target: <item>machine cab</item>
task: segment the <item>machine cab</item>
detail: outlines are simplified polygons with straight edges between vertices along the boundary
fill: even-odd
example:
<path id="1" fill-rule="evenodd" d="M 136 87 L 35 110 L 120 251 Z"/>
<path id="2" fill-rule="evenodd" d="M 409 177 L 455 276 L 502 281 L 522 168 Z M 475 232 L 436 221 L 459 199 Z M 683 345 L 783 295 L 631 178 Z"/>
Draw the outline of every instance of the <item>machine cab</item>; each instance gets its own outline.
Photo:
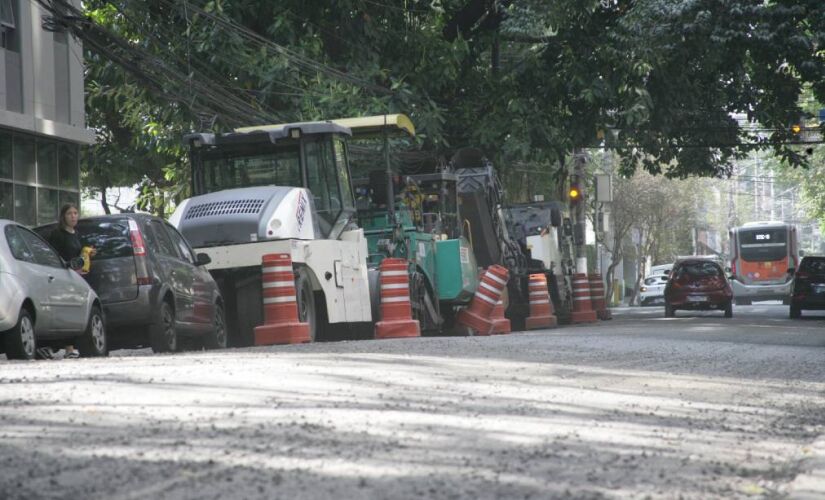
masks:
<path id="1" fill-rule="evenodd" d="M 349 128 L 329 122 L 309 122 L 245 128 L 223 134 L 201 133 L 186 135 L 185 141 L 189 148 L 192 168 L 192 195 L 210 201 L 209 211 L 221 211 L 223 215 L 244 213 L 255 209 L 269 227 L 261 227 L 260 238 L 284 233 L 271 226 L 280 226 L 282 217 L 277 213 L 278 205 L 294 206 L 294 217 L 289 213 L 290 222 L 293 217 L 300 223 L 299 232 L 284 235 L 301 239 L 338 239 L 355 213 L 355 207 L 347 155 L 346 138 L 351 135 Z M 310 201 L 302 199 L 303 191 L 288 188 L 305 188 L 309 194 Z M 305 218 L 312 221 L 307 230 L 303 228 Z M 227 198 L 211 200 L 210 194 Z M 264 215 L 268 205 L 272 213 Z M 297 198 L 283 204 L 290 196 Z M 254 190 L 240 188 L 259 188 Z"/>

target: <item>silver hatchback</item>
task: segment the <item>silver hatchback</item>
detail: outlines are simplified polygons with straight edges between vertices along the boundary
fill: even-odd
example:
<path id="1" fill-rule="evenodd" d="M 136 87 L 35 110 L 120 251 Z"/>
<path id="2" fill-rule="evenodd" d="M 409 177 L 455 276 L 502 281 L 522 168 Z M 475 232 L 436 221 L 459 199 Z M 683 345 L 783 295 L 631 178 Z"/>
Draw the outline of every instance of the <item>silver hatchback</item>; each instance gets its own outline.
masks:
<path id="1" fill-rule="evenodd" d="M 76 344 L 82 356 L 104 356 L 108 354 L 108 349 L 103 312 L 97 295 L 81 276 L 62 260 L 47 242 L 30 230 L 12 221 L 0 219 L 0 347 L 9 359 L 34 359 L 37 346 L 62 346 L 68 343 Z"/>

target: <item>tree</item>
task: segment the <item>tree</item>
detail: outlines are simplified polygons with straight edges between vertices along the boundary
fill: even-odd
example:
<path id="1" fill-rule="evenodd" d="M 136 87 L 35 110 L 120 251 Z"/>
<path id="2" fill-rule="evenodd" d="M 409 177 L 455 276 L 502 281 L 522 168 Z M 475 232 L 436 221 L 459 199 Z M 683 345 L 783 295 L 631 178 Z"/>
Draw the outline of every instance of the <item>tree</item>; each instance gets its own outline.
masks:
<path id="1" fill-rule="evenodd" d="M 607 144 L 621 153 L 623 172 L 628 176 L 638 168 L 674 177 L 728 175 L 731 160 L 756 148 L 771 147 L 791 164 L 802 164 L 807 159 L 786 145 L 788 119 L 798 115 L 797 97 L 806 83 L 818 98 L 825 96 L 825 64 L 820 55 L 825 28 L 825 4 L 818 0 L 778 1 L 584 0 L 497 2 L 503 9 L 490 11 L 485 2 L 443 0 L 439 2 L 409 1 L 402 5 L 354 0 L 327 2 L 214 0 L 197 2 L 91 0 L 83 8 L 96 25 L 124 38 L 129 43 L 91 43 L 101 34 L 72 18 L 60 19 L 79 36 L 92 36 L 86 44 L 89 69 L 90 106 L 100 110 L 93 123 L 106 137 L 119 135 L 118 127 L 129 130 L 129 140 L 104 140 L 99 147 L 120 152 L 97 151 L 93 158 L 111 156 L 113 168 L 127 170 L 122 179 L 133 179 L 132 165 L 141 165 L 148 197 L 158 199 L 174 185 L 182 193 L 186 186 L 186 160 L 178 146 L 182 134 L 196 128 L 225 130 L 242 122 L 289 121 L 401 111 L 411 115 L 420 132 L 417 147 L 445 157 L 452 147 L 471 145 L 482 148 L 508 179 L 528 169 L 554 180 L 557 193 L 565 181 L 567 158 L 572 151 L 600 144 L 600 131 L 614 130 L 616 141 Z M 748 129 L 757 123 L 769 131 L 764 139 Z M 122 177 L 97 172 L 100 185 Z M 125 99 L 129 101 L 129 116 L 117 116 Z M 66 0 L 37 0 L 49 5 Z M 742 112 L 743 123 L 731 117 Z"/>

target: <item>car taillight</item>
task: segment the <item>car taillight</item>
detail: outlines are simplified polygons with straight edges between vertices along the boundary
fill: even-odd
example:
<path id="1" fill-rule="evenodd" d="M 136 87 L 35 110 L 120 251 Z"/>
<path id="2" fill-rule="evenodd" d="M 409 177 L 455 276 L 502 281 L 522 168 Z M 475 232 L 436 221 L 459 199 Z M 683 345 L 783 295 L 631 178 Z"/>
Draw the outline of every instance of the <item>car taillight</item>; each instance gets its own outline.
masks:
<path id="1" fill-rule="evenodd" d="M 148 285 L 152 283 L 152 279 L 148 275 L 145 259 L 147 254 L 144 240 L 137 224 L 134 220 L 129 219 L 128 222 L 131 241 L 133 249 L 133 253 L 136 259 L 136 281 L 138 285 Z"/>
<path id="2" fill-rule="evenodd" d="M 138 257 L 142 257 L 146 256 L 146 252 L 143 238 L 135 221 L 130 219 L 128 222 L 130 233 L 131 241 L 133 249 L 134 255 Z"/>
<path id="3" fill-rule="evenodd" d="M 736 262 L 734 261 L 732 261 L 731 266 L 731 274 L 734 276 L 736 276 L 737 272 Z"/>

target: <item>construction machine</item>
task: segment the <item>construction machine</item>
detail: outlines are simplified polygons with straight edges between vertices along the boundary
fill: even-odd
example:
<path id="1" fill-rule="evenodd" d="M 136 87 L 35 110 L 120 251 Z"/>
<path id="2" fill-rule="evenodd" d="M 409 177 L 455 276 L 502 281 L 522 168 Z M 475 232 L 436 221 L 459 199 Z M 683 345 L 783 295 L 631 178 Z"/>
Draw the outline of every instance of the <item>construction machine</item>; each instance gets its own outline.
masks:
<path id="1" fill-rule="evenodd" d="M 310 323 L 310 338 L 323 336 L 332 330 L 371 329 L 374 316 L 371 310 L 367 238 L 355 222 L 356 210 L 347 157 L 347 139 L 352 135 L 349 128 L 330 122 L 307 122 L 272 126 L 220 134 L 200 133 L 187 135 L 184 139 L 189 148 L 192 173 L 192 197 L 179 204 L 170 220 L 198 251 L 212 258 L 208 268 L 217 282 L 225 301 L 230 345 L 251 345 L 254 341 L 254 327 L 262 323 L 261 263 L 263 254 L 290 253 L 296 274 L 295 288 L 300 321 Z"/>
<path id="2" fill-rule="evenodd" d="M 456 309 L 469 303 L 478 285 L 478 267 L 468 239 L 463 235 L 457 201 L 457 176 L 445 172 L 409 173 L 394 160 L 392 143 L 415 137 L 415 128 L 409 118 L 400 114 L 333 120 L 352 131 L 351 150 L 362 154 L 351 154 L 359 226 L 363 228 L 368 243 L 370 267 L 377 267 L 385 257 L 401 257 L 409 260 L 410 292 L 413 317 L 419 321 L 423 333 L 440 333 L 451 330 Z"/>

